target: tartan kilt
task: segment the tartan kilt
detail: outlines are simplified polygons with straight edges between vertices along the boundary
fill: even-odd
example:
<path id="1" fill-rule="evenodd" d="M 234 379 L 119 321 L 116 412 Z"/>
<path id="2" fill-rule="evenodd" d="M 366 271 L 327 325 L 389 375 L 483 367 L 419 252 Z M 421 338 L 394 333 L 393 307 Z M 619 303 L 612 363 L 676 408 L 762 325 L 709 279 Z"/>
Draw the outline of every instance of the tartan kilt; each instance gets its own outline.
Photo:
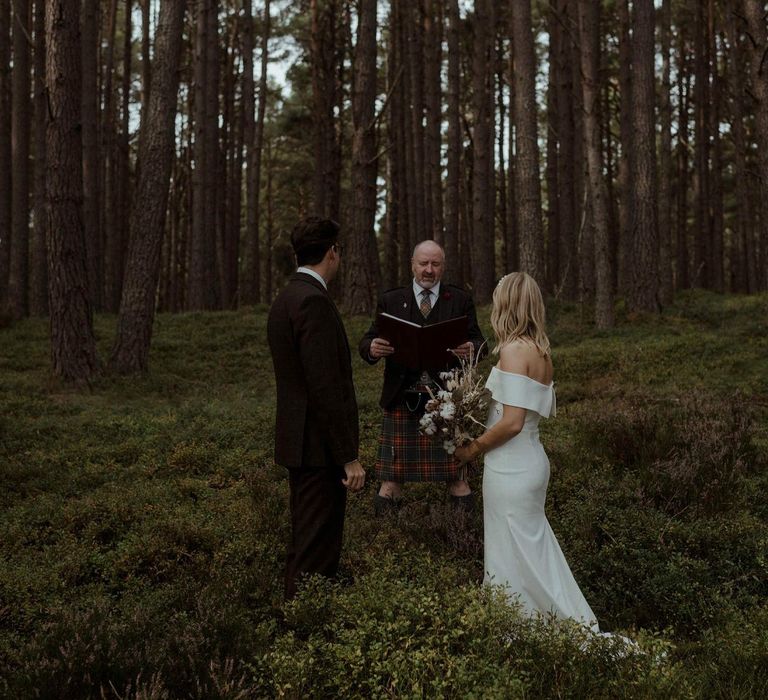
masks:
<path id="1" fill-rule="evenodd" d="M 403 406 L 398 406 L 393 409 L 384 409 L 375 470 L 376 477 L 382 481 L 409 482 L 453 481 L 460 478 L 461 467 L 443 448 L 441 442 L 433 438 L 419 433 L 420 412 L 413 413 Z"/>

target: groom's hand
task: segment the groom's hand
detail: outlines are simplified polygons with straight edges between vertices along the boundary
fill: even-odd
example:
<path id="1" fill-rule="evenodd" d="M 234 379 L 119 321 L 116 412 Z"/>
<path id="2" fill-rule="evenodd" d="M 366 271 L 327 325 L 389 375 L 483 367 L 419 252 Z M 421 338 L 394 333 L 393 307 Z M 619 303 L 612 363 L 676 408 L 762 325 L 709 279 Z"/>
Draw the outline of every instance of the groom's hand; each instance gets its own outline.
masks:
<path id="1" fill-rule="evenodd" d="M 342 480 L 343 485 L 349 490 L 353 492 L 359 491 L 363 488 L 365 481 L 365 472 L 359 460 L 355 460 L 343 466 L 346 474 L 346 478 Z"/>

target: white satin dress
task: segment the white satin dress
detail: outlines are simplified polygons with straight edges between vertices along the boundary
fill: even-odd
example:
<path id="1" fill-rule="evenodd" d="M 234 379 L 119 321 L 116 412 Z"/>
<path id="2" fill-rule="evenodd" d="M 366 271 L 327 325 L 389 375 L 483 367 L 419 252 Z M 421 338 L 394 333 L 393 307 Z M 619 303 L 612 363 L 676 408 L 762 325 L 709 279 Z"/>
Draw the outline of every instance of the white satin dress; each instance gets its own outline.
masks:
<path id="1" fill-rule="evenodd" d="M 494 366 L 485 385 L 492 393 L 488 421 L 489 428 L 502 417 L 503 404 L 527 409 L 524 425 L 519 434 L 502 445 L 485 453 L 483 478 L 485 583 L 504 586 L 511 598 L 518 600 L 528 614 L 553 614 L 557 617 L 578 619 L 597 633 L 596 617 L 578 587 L 545 514 L 545 500 L 550 471 L 549 460 L 539 440 L 539 420 L 556 414 L 556 397 L 553 383 L 545 385 L 526 376 L 501 370 Z"/>

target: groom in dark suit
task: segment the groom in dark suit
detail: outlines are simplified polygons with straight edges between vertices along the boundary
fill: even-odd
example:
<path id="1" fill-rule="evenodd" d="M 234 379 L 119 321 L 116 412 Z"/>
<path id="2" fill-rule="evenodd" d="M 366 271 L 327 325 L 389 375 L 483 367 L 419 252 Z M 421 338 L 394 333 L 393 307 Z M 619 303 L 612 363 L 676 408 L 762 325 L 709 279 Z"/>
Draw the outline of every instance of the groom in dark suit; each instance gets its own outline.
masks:
<path id="1" fill-rule="evenodd" d="M 358 459 L 359 434 L 357 405 L 352 376 L 350 348 L 341 318 L 327 291 L 327 284 L 336 276 L 341 260 L 342 247 L 339 241 L 339 224 L 330 220 L 309 216 L 293 229 L 291 240 L 299 267 L 272 304 L 268 318 L 267 331 L 276 380 L 277 400 L 275 443 L 275 462 L 289 469 L 292 532 L 287 554 L 285 577 L 285 595 L 287 600 L 295 595 L 297 579 L 303 574 L 317 573 L 332 578 L 337 573 L 341 550 L 347 490 L 358 491 L 364 486 L 365 473 Z"/>
<path id="2" fill-rule="evenodd" d="M 434 390 L 440 384 L 439 373 L 432 370 L 427 374 L 411 370 L 399 364 L 391 356 L 395 349 L 380 334 L 377 322 L 378 315 L 381 311 L 422 326 L 467 316 L 467 341 L 453 350 L 458 357 L 468 358 L 472 353 L 476 358 L 485 341 L 477 321 L 474 303 L 469 293 L 458 287 L 440 282 L 446 265 L 443 247 L 430 239 L 415 245 L 411 261 L 413 280 L 409 285 L 384 292 L 380 297 L 372 325 L 359 343 L 359 353 L 366 362 L 373 364 L 385 357 L 384 384 L 379 402 L 384 412 L 375 474 L 383 483 L 374 501 L 377 515 L 398 504 L 402 483 L 408 481 L 447 481 L 452 504 L 465 510 L 472 510 L 474 500 L 467 482 L 461 478 L 461 467 L 437 441 L 419 433 L 419 423 L 428 394 L 425 386 L 430 385 Z"/>

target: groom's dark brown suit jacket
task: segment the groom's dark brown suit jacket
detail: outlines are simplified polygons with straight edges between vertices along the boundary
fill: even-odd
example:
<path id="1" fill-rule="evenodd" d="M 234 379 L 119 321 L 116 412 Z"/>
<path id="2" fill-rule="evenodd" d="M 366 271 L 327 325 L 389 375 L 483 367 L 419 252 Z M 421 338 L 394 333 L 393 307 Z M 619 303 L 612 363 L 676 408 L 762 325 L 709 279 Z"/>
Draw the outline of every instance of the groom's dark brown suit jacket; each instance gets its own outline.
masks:
<path id="1" fill-rule="evenodd" d="M 277 296 L 270 309 L 267 328 L 277 387 L 277 405 L 275 447 L 275 463 L 290 469 L 341 466 L 358 458 L 359 439 L 358 410 L 352 376 L 350 349 L 342 320 L 334 303 L 321 283 L 310 275 L 298 272 L 292 275 L 287 285 Z"/>

